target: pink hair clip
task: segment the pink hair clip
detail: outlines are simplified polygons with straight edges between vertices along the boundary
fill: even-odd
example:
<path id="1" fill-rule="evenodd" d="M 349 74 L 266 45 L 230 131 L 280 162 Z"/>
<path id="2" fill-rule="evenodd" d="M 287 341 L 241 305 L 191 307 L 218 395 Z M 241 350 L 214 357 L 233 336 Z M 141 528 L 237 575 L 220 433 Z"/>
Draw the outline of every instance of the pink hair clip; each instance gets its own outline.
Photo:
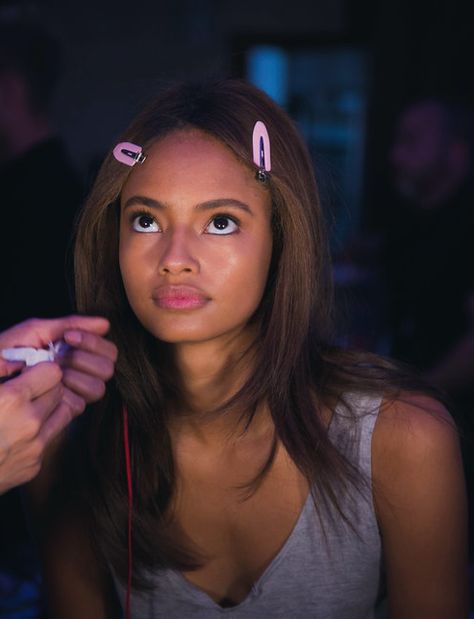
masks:
<path id="1" fill-rule="evenodd" d="M 268 179 L 268 173 L 271 169 L 271 153 L 269 136 L 265 124 L 261 121 L 257 121 L 254 127 L 252 140 L 253 144 L 253 161 L 259 168 L 256 175 L 257 180 L 264 182 Z"/>
<path id="2" fill-rule="evenodd" d="M 134 166 L 136 162 L 143 163 L 146 158 L 142 151 L 142 147 L 129 142 L 123 142 L 118 144 L 117 144 L 113 150 L 113 154 L 116 160 L 128 166 Z"/>

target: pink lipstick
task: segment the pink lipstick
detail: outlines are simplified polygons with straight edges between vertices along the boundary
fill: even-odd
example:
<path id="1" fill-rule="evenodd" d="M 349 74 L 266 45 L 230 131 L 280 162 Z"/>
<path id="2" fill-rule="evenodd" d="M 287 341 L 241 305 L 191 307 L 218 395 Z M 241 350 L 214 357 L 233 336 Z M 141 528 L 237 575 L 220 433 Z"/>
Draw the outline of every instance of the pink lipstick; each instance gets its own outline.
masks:
<path id="1" fill-rule="evenodd" d="M 170 285 L 160 287 L 154 290 L 152 296 L 154 303 L 159 307 L 163 309 L 179 310 L 196 309 L 205 305 L 209 299 L 199 290 L 191 286 L 174 286 Z"/>

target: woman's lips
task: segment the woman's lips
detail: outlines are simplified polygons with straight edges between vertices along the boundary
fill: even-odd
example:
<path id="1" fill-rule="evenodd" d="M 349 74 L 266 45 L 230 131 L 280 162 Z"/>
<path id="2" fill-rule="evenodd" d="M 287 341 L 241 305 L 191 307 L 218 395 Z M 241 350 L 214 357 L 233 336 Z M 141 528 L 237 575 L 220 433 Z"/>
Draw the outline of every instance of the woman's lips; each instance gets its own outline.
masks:
<path id="1" fill-rule="evenodd" d="M 155 304 L 159 307 L 165 309 L 195 309 L 203 306 L 210 300 L 203 292 L 196 288 L 188 286 L 164 286 L 158 288 L 153 291 L 152 298 Z"/>

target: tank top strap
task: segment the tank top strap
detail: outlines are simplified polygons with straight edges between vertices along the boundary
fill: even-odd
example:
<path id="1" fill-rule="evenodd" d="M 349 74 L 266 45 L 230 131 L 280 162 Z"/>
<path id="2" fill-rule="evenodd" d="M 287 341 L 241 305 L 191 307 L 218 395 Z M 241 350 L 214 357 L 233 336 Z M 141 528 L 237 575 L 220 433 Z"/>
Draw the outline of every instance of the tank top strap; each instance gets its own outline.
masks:
<path id="1" fill-rule="evenodd" d="M 372 436 L 378 416 L 382 400 L 382 395 L 347 394 L 344 399 L 347 405 L 339 404 L 335 410 L 328 431 L 329 438 L 337 448 L 359 471 L 367 480 L 371 480 L 372 474 L 371 468 L 372 464 L 371 457 Z"/>

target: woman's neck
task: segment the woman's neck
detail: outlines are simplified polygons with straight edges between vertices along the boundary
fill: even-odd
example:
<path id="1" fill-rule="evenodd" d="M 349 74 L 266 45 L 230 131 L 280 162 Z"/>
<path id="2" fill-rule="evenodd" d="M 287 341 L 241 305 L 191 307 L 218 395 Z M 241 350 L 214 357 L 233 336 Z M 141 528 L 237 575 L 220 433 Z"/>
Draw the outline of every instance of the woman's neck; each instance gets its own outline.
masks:
<path id="1" fill-rule="evenodd" d="M 251 340 L 248 336 L 244 342 L 240 337 L 238 344 L 234 341 L 215 341 L 181 344 L 175 346 L 174 351 L 175 366 L 180 375 L 183 392 L 183 401 L 188 404 L 173 417 L 172 430 L 180 434 L 193 435 L 197 439 L 206 443 L 217 441 L 221 444 L 224 437 L 236 436 L 244 430 L 245 422 L 241 420 L 242 410 L 236 408 L 227 410 L 222 414 L 209 414 L 227 401 L 241 388 L 247 379 L 253 365 L 253 355 L 251 351 Z"/>

